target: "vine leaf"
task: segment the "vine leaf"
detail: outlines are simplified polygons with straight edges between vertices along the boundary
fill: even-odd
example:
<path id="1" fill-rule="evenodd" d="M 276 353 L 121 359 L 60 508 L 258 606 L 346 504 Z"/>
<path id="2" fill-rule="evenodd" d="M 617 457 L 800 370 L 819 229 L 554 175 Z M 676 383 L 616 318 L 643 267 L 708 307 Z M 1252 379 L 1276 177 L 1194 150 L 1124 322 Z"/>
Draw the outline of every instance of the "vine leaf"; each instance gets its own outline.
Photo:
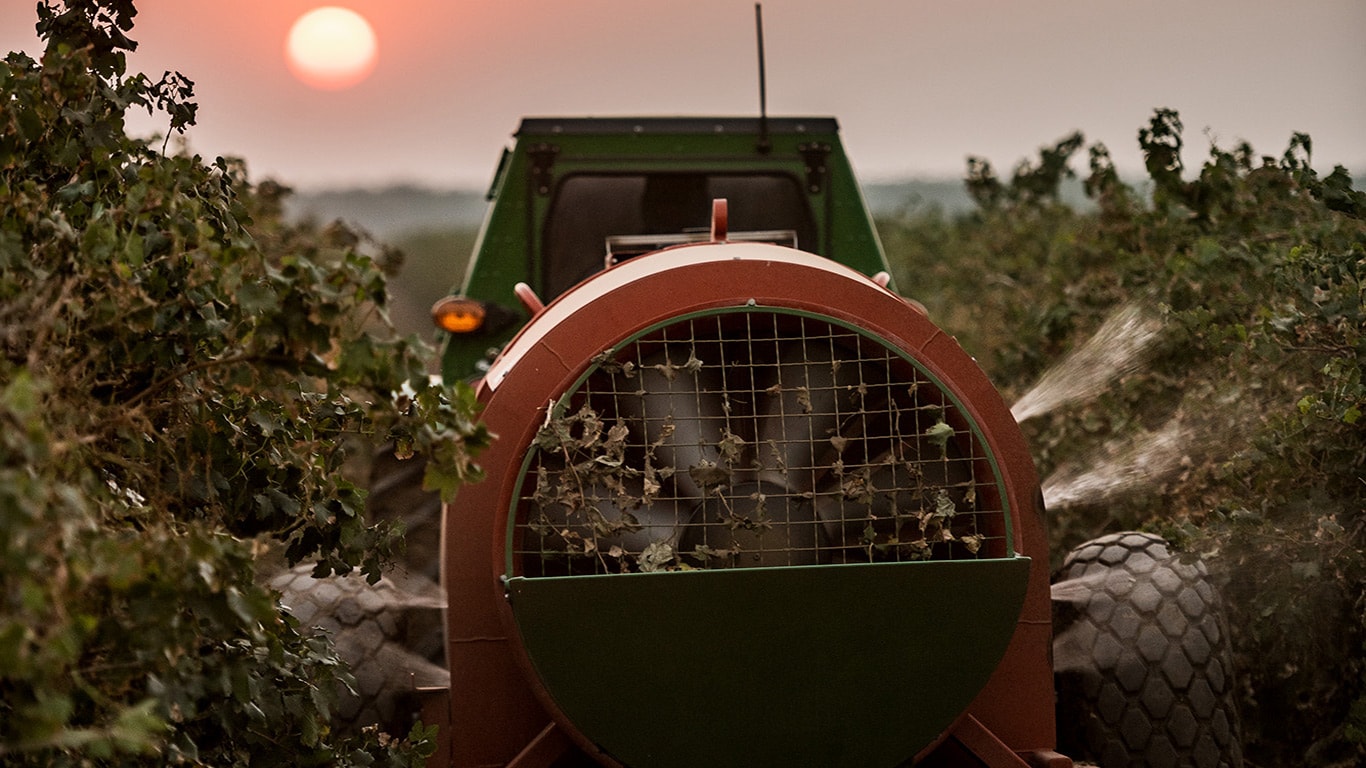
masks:
<path id="1" fill-rule="evenodd" d="M 670 543 L 663 541 L 653 541 L 642 552 L 639 557 L 639 567 L 642 572 L 653 572 L 665 570 L 674 559 L 674 550 Z"/>
<path id="2" fill-rule="evenodd" d="M 941 488 L 937 490 L 935 498 L 935 508 L 933 514 L 936 518 L 945 519 L 952 518 L 957 512 L 956 505 L 946 490 Z"/>
<path id="3" fill-rule="evenodd" d="M 697 483 L 704 488 L 728 484 L 731 479 L 731 470 L 708 460 L 703 460 L 698 464 L 689 468 L 689 476 Z"/>
<path id="4" fill-rule="evenodd" d="M 948 441 L 953 436 L 955 432 L 952 426 L 948 424 L 940 418 L 935 424 L 926 431 L 925 436 L 929 439 L 931 443 L 939 448 L 943 456 L 947 456 Z"/>

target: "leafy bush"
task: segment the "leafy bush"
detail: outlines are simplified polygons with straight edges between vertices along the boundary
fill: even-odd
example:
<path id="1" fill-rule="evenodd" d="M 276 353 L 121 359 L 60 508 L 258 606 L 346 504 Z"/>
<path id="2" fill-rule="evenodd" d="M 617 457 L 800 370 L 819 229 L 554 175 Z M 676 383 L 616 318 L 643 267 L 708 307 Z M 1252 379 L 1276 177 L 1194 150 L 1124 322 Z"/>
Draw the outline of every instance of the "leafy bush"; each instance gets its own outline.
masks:
<path id="1" fill-rule="evenodd" d="M 167 155 L 124 133 L 124 114 L 131 107 L 164 112 L 173 131 L 193 123 L 192 82 L 171 72 L 157 82 L 125 72 L 134 8 L 131 0 L 50 0 L 38 5 L 38 32 L 48 43 L 41 62 L 13 52 L 0 65 L 0 601 L 0 759 L 7 765 L 180 762 L 241 765 L 415 763 L 432 747 L 428 730 L 399 741 L 375 732 L 348 740 L 328 731 L 328 710 L 343 669 L 326 642 L 308 638 L 257 581 L 257 555 L 274 547 L 290 561 L 316 560 L 318 575 L 360 568 L 373 579 L 401 542 L 401 530 L 367 526 L 362 518 L 364 495 L 348 471 L 368 444 L 390 439 L 430 456 L 429 480 L 448 494 L 478 472 L 471 457 L 489 438 L 472 420 L 473 393 L 431 386 L 424 372 L 430 351 L 387 330 L 384 254 L 341 228 L 287 227 L 280 214 L 281 186 L 250 183 L 240 162 Z"/>
<path id="2" fill-rule="evenodd" d="M 1228 150 L 1215 146 L 1193 179 L 1184 168 L 1182 126 L 1176 112 L 1159 109 L 1138 136 L 1149 174 L 1141 190 L 1120 180 L 1103 145 L 1089 146 L 1088 205 L 1078 209 L 1060 202 L 1060 185 L 1076 176 L 1070 160 L 1085 144 L 1080 133 L 1064 139 L 1002 181 L 986 161 L 970 161 L 967 184 L 980 209 L 951 221 L 934 215 L 879 223 L 903 288 L 976 355 L 1010 397 L 1017 397 L 1118 312 L 1136 307 L 1164 328 L 1142 364 L 1092 400 L 1075 395 L 1065 407 L 1026 422 L 1043 475 L 1073 480 L 1089 494 L 1048 513 L 1056 558 L 1083 539 L 1119 529 L 1146 527 L 1204 554 L 1224 579 L 1241 670 L 1247 753 L 1268 764 L 1347 765 L 1366 760 L 1366 417 L 1362 370 L 1366 357 L 1366 201 L 1341 166 L 1322 178 L 1311 168 L 1311 139 L 1296 133 L 1280 157 L 1260 157 L 1245 143 Z"/>

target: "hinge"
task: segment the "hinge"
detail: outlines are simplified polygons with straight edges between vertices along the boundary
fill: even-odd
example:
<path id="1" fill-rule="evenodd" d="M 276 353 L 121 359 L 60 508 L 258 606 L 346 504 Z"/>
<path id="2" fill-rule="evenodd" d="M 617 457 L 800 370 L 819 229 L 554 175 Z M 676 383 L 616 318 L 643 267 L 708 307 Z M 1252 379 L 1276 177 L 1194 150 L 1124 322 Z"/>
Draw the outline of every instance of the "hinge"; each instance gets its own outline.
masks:
<path id="1" fill-rule="evenodd" d="M 823 142 L 813 142 L 798 145 L 798 149 L 803 158 L 805 165 L 807 190 L 811 193 L 820 193 L 824 186 L 827 174 L 826 161 L 831 151 L 831 145 Z"/>
<path id="2" fill-rule="evenodd" d="M 530 172 L 533 189 L 540 195 L 544 196 L 550 193 L 553 178 L 552 169 L 560 147 L 547 143 L 539 143 L 532 146 L 528 152 L 531 162 Z"/>

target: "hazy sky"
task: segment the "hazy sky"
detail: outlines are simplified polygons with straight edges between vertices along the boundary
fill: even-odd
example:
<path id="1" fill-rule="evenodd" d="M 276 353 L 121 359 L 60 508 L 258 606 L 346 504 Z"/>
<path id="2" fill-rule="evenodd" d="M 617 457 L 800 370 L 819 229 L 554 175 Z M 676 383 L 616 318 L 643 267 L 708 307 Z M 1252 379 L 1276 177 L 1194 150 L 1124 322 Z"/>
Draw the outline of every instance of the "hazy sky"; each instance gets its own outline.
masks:
<path id="1" fill-rule="evenodd" d="M 961 176 L 967 155 L 985 156 L 1003 172 L 1074 129 L 1106 144 L 1122 167 L 1141 168 L 1135 135 L 1157 106 L 1179 109 L 1186 129 L 1188 167 L 1204 160 L 1210 138 L 1227 147 L 1244 138 L 1260 153 L 1280 155 L 1294 130 L 1313 136 L 1315 165 L 1346 164 L 1359 182 L 1366 177 L 1366 1 L 1360 0 L 837 0 L 764 0 L 770 115 L 835 115 L 856 168 L 866 180 L 911 175 Z M 246 157 L 253 179 L 271 176 L 299 188 L 400 182 L 483 188 L 521 115 L 754 114 L 758 105 L 752 0 L 341 0 L 140 0 L 130 68 L 154 76 L 175 68 L 195 81 L 200 110 L 189 148 L 207 156 L 230 154 Z M 326 3 L 352 8 L 371 20 L 378 38 L 379 62 L 370 78 L 349 90 L 325 93 L 301 84 L 289 73 L 283 57 L 286 32 L 299 14 Z M 0 0 L 0 49 L 38 52 L 33 30 L 35 0 Z"/>

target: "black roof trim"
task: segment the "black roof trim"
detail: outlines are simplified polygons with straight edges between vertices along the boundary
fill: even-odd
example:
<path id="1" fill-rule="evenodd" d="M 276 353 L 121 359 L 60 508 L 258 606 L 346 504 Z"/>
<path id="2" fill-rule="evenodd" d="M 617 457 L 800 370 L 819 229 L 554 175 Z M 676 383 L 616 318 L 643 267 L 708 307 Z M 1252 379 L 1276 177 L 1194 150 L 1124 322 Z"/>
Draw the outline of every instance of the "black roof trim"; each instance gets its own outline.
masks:
<path id="1" fill-rule="evenodd" d="M 722 134 L 759 135 L 761 122 L 759 117 L 569 117 L 565 118 L 524 117 L 515 135 L 611 135 L 634 134 L 658 135 L 679 134 Z M 769 134 L 829 134 L 838 132 L 837 120 L 832 117 L 771 117 L 766 120 Z"/>

